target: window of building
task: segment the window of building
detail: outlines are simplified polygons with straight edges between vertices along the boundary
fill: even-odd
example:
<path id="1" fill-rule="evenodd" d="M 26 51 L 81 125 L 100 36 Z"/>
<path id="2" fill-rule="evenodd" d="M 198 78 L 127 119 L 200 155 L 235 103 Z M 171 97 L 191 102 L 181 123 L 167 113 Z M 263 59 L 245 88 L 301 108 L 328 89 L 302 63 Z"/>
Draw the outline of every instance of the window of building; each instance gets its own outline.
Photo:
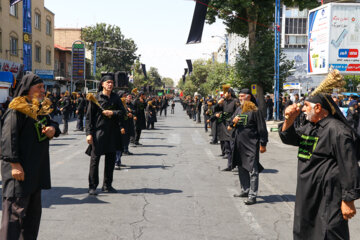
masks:
<path id="1" fill-rule="evenodd" d="M 39 13 L 35 13 L 35 28 L 39 30 L 41 29 L 41 15 Z"/>
<path id="2" fill-rule="evenodd" d="M 288 48 L 306 48 L 307 46 L 307 32 L 306 34 L 307 26 L 307 19 L 305 18 L 286 18 L 285 21 L 285 47 Z"/>
<path id="3" fill-rule="evenodd" d="M 35 61 L 40 63 L 41 61 L 41 47 L 38 45 L 36 45 L 35 48 Z"/>
<path id="4" fill-rule="evenodd" d="M 10 15 L 17 17 L 18 17 L 18 4 L 13 4 L 15 5 L 10 6 Z"/>
<path id="5" fill-rule="evenodd" d="M 51 65 L 51 50 L 47 49 L 46 52 L 46 64 Z"/>
<path id="6" fill-rule="evenodd" d="M 10 54 L 16 56 L 18 55 L 18 39 L 14 37 L 10 37 Z"/>
<path id="7" fill-rule="evenodd" d="M 46 34 L 51 35 L 51 34 L 52 28 L 51 30 L 52 26 L 51 27 L 52 23 L 51 20 L 47 19 L 46 22 Z"/>

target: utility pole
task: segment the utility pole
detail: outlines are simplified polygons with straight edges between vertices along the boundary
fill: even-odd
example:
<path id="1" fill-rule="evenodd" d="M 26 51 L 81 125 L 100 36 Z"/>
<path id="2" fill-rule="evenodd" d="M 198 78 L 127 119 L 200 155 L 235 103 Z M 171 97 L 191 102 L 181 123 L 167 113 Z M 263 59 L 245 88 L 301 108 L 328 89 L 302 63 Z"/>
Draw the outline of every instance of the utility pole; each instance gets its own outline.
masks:
<path id="1" fill-rule="evenodd" d="M 274 49 L 275 53 L 274 72 L 275 70 L 274 79 L 274 97 L 275 116 L 275 120 L 278 121 L 280 120 L 279 101 L 279 97 L 280 71 L 280 51 L 281 31 L 281 23 L 280 19 L 281 9 L 281 0 L 276 0 L 275 9 L 275 45 Z"/>

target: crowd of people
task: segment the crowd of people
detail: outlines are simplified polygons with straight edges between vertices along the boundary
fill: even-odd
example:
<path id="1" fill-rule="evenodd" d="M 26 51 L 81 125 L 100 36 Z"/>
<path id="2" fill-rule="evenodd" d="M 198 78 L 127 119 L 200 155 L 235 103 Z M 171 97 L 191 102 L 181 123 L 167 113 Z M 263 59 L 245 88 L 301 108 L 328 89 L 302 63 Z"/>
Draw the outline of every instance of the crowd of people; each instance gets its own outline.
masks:
<path id="1" fill-rule="evenodd" d="M 121 90 L 117 92 L 114 91 L 114 75 L 107 75 L 102 78 L 97 93 L 87 95 L 77 92 L 71 94 L 67 91 L 58 95 L 45 92 L 44 83 L 40 77 L 34 74 L 26 74 L 18 85 L 13 96 L 1 118 L 1 141 L 2 209 L 3 213 L 0 234 L 0 239 L 37 239 L 41 216 L 41 190 L 51 188 L 49 142 L 53 138 L 68 134 L 68 121 L 77 117 L 77 123 L 75 131 L 86 131 L 86 140 L 89 145 L 85 152 L 90 156 L 89 180 L 89 195 L 97 195 L 97 187 L 99 183 L 99 164 L 101 156 L 105 156 L 104 180 L 101 188 L 102 192 L 113 193 L 118 192 L 112 186 L 114 169 L 121 170 L 121 159 L 122 155 L 132 155 L 128 148 L 141 146 L 140 140 L 142 129 L 154 129 L 154 125 L 157 121 L 157 115 L 167 115 L 167 108 L 171 105 L 173 115 L 175 106 L 172 95 L 160 96 L 147 95 L 136 89 L 129 93 Z M 59 127 L 59 122 L 54 120 L 56 116 L 61 116 L 63 124 L 62 132 Z"/>
<path id="2" fill-rule="evenodd" d="M 329 74 L 320 87 L 314 90 L 309 96 L 300 98 L 297 94 L 293 102 L 288 96 L 286 100 L 286 106 L 283 110 L 283 121 L 279 125 L 279 135 L 283 143 L 298 147 L 298 171 L 293 232 L 293 238 L 297 240 L 338 239 L 350 239 L 348 222 L 356 213 L 354 201 L 360 198 L 360 181 L 358 160 L 360 160 L 360 136 L 358 132 L 359 117 L 358 102 L 355 95 L 342 102 L 349 101 L 349 109 L 345 117 L 339 106 L 339 96 L 329 94 L 333 88 L 334 79 L 343 79 L 337 70 Z M 210 97 L 204 98 L 187 96 L 181 100 L 182 105 L 190 119 L 194 119 L 203 109 L 205 132 L 210 128 L 212 139 L 210 144 L 216 144 L 220 141 L 221 156 L 227 159 L 227 165 L 222 171 L 231 171 L 237 166 L 240 183 L 240 193 L 233 196 L 247 199 L 243 202 L 247 205 L 255 205 L 259 184 L 259 173 L 264 169 L 259 160 L 259 153 L 265 153 L 268 140 L 268 133 L 266 129 L 266 122 L 272 115 L 273 104 L 269 104 L 271 98 L 266 96 L 267 112 L 265 117 L 258 108 L 256 100 L 249 89 L 242 89 L 237 96 L 231 86 L 223 86 L 223 96 L 215 98 Z"/>
<path id="3" fill-rule="evenodd" d="M 129 93 L 122 91 L 114 92 L 114 75 L 106 75 L 102 77 L 97 93 L 85 96 L 80 93 L 70 94 L 66 92 L 58 96 L 45 93 L 43 80 L 35 74 L 27 74 L 17 86 L 13 97 L 1 119 L 1 136 L 2 216 L 0 239 L 37 239 L 41 216 L 41 190 L 51 188 L 49 142 L 53 138 L 68 133 L 68 120 L 75 115 L 78 119 L 76 130 L 81 131 L 85 130 L 88 147 L 85 152 L 90 156 L 89 177 L 89 195 L 98 195 L 100 157 L 105 156 L 104 176 L 101 191 L 107 193 L 117 193 L 116 189 L 112 186 L 114 169 L 121 169 L 121 155 L 132 155 L 128 148 L 141 146 L 140 140 L 142 129 L 154 129 L 158 114 L 166 117 L 168 105 L 172 108 L 171 114 L 174 114 L 175 103 L 170 96 L 150 96 L 136 89 Z M 359 120 L 358 103 L 355 96 L 350 99 L 348 119 L 341 112 L 337 98 L 328 94 L 330 87 L 326 85 L 329 78 L 332 85 L 335 79 L 342 79 L 337 71 L 333 71 L 319 89 L 315 89 L 308 97 L 288 105 L 284 112 L 284 120 L 279 126 L 279 135 L 283 143 L 298 147 L 298 172 L 293 232 L 294 239 L 350 239 L 348 222 L 356 213 L 354 201 L 360 197 L 359 157 L 360 137 L 357 130 Z M 216 99 L 212 97 L 202 98 L 198 96 L 181 98 L 181 104 L 191 120 L 201 123 L 201 115 L 203 115 L 204 131 L 211 131 L 211 144 L 220 144 L 219 151 L 226 162 L 223 172 L 229 172 L 237 168 L 239 174 L 240 192 L 233 197 L 244 198 L 246 206 L 256 204 L 259 186 L 259 174 L 264 168 L 260 163 L 260 153 L 266 153 L 268 140 L 266 117 L 259 108 L 256 100 L 249 89 L 241 89 L 237 95 L 230 85 L 224 85 L 223 90 L 224 94 Z M 62 132 L 53 117 L 60 114 L 65 126 Z"/>

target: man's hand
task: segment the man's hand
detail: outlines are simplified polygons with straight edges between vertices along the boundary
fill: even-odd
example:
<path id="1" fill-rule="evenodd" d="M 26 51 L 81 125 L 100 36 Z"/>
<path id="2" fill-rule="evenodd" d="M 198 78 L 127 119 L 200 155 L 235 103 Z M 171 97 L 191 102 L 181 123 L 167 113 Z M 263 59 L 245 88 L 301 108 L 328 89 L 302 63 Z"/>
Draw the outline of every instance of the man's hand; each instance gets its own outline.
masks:
<path id="1" fill-rule="evenodd" d="M 207 120 L 207 123 L 210 123 L 210 120 Z"/>
<path id="2" fill-rule="evenodd" d="M 293 105 L 288 106 L 285 111 L 285 116 L 286 120 L 284 122 L 282 129 L 282 131 L 285 131 L 292 126 L 295 120 L 299 115 L 302 112 L 297 104 L 293 104 Z"/>
<path id="3" fill-rule="evenodd" d="M 134 120 L 137 121 L 137 117 L 134 117 Z"/>
<path id="4" fill-rule="evenodd" d="M 121 134 L 124 135 L 126 133 L 124 128 L 121 129 Z"/>
<path id="5" fill-rule="evenodd" d="M 79 112 L 77 109 L 75 113 L 78 114 Z"/>
<path id="6" fill-rule="evenodd" d="M 266 151 L 266 146 L 260 146 L 260 153 L 265 153 Z"/>
<path id="7" fill-rule="evenodd" d="M 130 118 L 132 118 L 134 116 L 130 113 L 129 112 L 127 116 Z"/>
<path id="8" fill-rule="evenodd" d="M 114 113 L 113 111 L 109 110 L 105 110 L 101 113 L 107 117 L 111 117 Z"/>
<path id="9" fill-rule="evenodd" d="M 25 174 L 23 169 L 20 163 L 11 163 L 12 171 L 12 176 L 15 180 L 20 181 L 24 181 Z"/>
<path id="10" fill-rule="evenodd" d="M 237 116 L 233 119 L 233 123 L 236 124 L 237 124 L 240 119 L 241 118 Z"/>
<path id="11" fill-rule="evenodd" d="M 356 213 L 356 209 L 354 203 L 354 201 L 348 202 L 342 201 L 341 204 L 341 209 L 343 216 L 344 219 L 347 220 L 351 219 Z"/>
<path id="12" fill-rule="evenodd" d="M 86 138 L 87 143 L 89 144 L 93 144 L 93 139 L 92 135 L 88 135 Z"/>
<path id="13" fill-rule="evenodd" d="M 224 99 L 222 98 L 221 98 L 218 103 L 219 104 L 223 104 L 224 103 Z"/>
<path id="14" fill-rule="evenodd" d="M 51 126 L 50 126 L 43 128 L 42 133 L 46 135 L 49 139 L 52 139 L 54 137 L 55 133 L 55 128 Z"/>
<path id="15" fill-rule="evenodd" d="M 61 113 L 63 110 L 63 108 L 60 108 Z"/>
<path id="16" fill-rule="evenodd" d="M 217 113 L 215 116 L 218 118 L 220 118 L 220 113 Z"/>
<path id="17" fill-rule="evenodd" d="M 231 125 L 230 127 L 229 125 L 227 128 L 228 131 L 231 131 L 232 129 Z"/>

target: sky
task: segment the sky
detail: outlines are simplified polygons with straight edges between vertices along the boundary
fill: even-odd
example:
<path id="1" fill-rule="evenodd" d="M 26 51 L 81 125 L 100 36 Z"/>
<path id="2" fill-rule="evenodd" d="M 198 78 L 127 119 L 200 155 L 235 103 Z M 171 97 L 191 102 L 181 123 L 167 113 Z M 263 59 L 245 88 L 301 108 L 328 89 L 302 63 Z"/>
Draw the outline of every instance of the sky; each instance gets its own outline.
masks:
<path id="1" fill-rule="evenodd" d="M 156 67 L 162 77 L 171 77 L 176 83 L 184 73 L 184 68 L 187 68 L 186 59 L 209 59 L 212 52 L 217 51 L 224 41 L 220 38 L 212 38 L 212 36 L 222 36 L 226 33 L 225 26 L 220 20 L 211 25 L 205 24 L 202 41 L 200 44 L 185 45 L 187 40 L 196 3 L 192 0 L 81 0 L 45 0 L 45 7 L 55 13 L 55 28 L 65 27 L 72 28 L 77 28 L 94 25 L 97 23 L 105 23 L 119 26 L 126 38 L 132 38 L 137 45 L 138 49 L 137 54 L 141 54 L 141 62 L 146 65 L 147 71 L 152 67 Z"/>

